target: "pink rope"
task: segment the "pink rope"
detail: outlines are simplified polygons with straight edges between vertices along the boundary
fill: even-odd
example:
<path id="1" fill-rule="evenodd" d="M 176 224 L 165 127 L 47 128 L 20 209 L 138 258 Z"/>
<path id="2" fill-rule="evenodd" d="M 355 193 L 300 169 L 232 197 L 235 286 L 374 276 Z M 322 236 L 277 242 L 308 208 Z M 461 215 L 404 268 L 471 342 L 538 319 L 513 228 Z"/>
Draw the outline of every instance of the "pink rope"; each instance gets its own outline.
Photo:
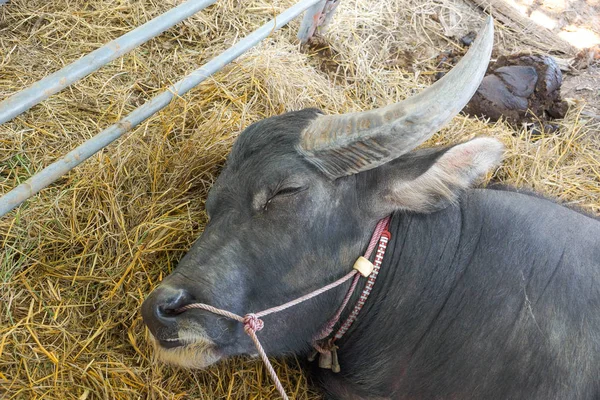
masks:
<path id="1" fill-rule="evenodd" d="M 176 311 L 181 312 L 191 309 L 200 309 L 244 323 L 244 331 L 250 336 L 273 381 L 282 398 L 285 400 L 289 399 L 285 391 L 257 336 L 256 332 L 264 328 L 264 323 L 259 317 L 281 311 L 305 301 L 334 288 L 342 284 L 359 273 L 353 269 L 353 271 L 334 282 L 322 288 L 280 306 L 271 308 L 255 314 L 251 313 L 247 314 L 243 317 L 225 310 L 220 309 L 203 303 L 195 303 L 184 306 Z"/>
<path id="2" fill-rule="evenodd" d="M 261 317 L 277 312 L 279 312 L 296 305 L 306 301 L 326 292 L 344 283 L 358 273 L 355 269 L 343 277 L 334 282 L 330 284 L 301 297 L 289 302 L 279 306 L 275 307 L 256 313 L 257 316 Z"/>
<path id="3" fill-rule="evenodd" d="M 372 236 L 369 244 L 364 256 L 365 258 L 369 259 L 377 244 L 379 239 L 386 228 L 390 220 L 390 216 L 388 216 L 383 219 L 379 221 L 377 225 Z"/>
<path id="4" fill-rule="evenodd" d="M 353 282 L 336 314 L 332 317 L 326 325 L 313 339 L 313 347 L 314 347 L 321 352 L 324 350 L 319 347 L 316 342 L 325 338 L 331 334 L 336 324 L 339 320 L 351 297 L 359 281 L 360 275 L 357 271 L 354 271 L 354 278 Z M 369 259 L 373 252 L 378 241 L 386 227 L 390 218 L 389 216 L 378 222 L 364 255 L 365 258 Z"/>
<path id="5" fill-rule="evenodd" d="M 242 317 L 234 313 L 201 303 L 195 303 L 184 306 L 178 309 L 177 312 L 181 312 L 192 309 L 200 309 L 235 320 L 244 324 L 244 331 L 249 335 L 274 382 L 277 389 L 284 400 L 289 399 L 286 393 L 256 334 L 256 333 L 264 328 L 264 322 L 259 318 L 274 313 L 279 312 L 311 299 L 332 289 L 341 285 L 352 278 L 354 279 L 350 288 L 345 297 L 341 307 L 339 308 L 334 317 L 330 320 L 325 329 L 320 332 L 319 336 L 329 329 L 328 333 L 320 338 L 321 339 L 328 336 L 339 319 L 357 285 L 360 275 L 358 271 L 354 270 L 334 282 L 301 297 L 276 307 L 273 307 L 257 313 L 249 313 Z M 371 255 L 389 221 L 389 216 L 378 222 L 367 249 L 364 256 L 367 260 Z"/>
<path id="6" fill-rule="evenodd" d="M 331 344 L 336 340 L 341 339 L 354 322 L 369 296 L 378 274 L 381 266 L 389 238 L 389 232 L 382 232 L 379 242 L 377 253 L 375 257 L 373 270 L 369 276 L 366 284 L 352 311 L 348 317 L 340 327 L 332 339 Z"/>

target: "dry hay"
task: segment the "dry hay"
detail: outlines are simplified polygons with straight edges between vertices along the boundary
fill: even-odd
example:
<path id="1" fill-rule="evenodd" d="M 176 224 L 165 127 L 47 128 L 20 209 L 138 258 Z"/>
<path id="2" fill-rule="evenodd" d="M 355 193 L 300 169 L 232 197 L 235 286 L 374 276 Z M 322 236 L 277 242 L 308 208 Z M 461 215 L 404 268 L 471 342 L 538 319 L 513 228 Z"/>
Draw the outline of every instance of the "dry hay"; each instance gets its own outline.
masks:
<path id="1" fill-rule="evenodd" d="M 200 372 L 185 371 L 153 363 L 138 309 L 143 299 L 173 267 L 205 225 L 203 201 L 237 134 L 252 121 L 291 110 L 315 105 L 331 113 L 365 109 L 395 101 L 427 85 L 435 71 L 433 58 L 439 51 L 460 48 L 445 36 L 449 29 L 459 35 L 479 26 L 482 20 L 480 10 L 453 0 L 435 2 L 343 0 L 327 38 L 332 48 L 300 50 L 295 39 L 298 21 L 274 35 L 257 48 L 93 158 L 0 221 L 0 397 L 10 399 L 45 398 L 49 399 L 222 398 L 241 399 L 276 398 L 274 389 L 261 363 L 240 359 Z M 61 155 L 110 124 L 295 1 L 291 0 L 223 1 L 178 26 L 0 128 L 0 194 L 7 191 Z M 149 0 L 15 0 L 0 10 L 0 99 L 16 91 L 173 6 L 173 2 Z M 494 176 L 501 181 L 531 187 L 600 214 L 600 139 L 598 125 L 581 117 L 579 105 L 570 112 L 556 135 L 518 133 L 501 123 L 493 125 L 460 116 L 430 142 L 454 142 L 484 133 L 501 139 L 508 145 L 507 160 Z M 319 396 L 309 390 L 294 358 L 287 364 L 279 362 L 276 367 L 289 393 L 299 399 L 315 399 Z M 500 49 L 513 49 L 520 42 L 509 30 L 499 28 L 497 36 Z"/>

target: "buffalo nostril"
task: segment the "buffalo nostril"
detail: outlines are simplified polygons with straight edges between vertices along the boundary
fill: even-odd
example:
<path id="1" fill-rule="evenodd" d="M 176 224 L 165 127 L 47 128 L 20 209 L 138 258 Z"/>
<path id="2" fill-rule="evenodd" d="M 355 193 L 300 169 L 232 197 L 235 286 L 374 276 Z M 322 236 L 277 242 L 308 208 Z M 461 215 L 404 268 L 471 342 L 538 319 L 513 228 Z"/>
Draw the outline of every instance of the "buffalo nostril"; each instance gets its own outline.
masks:
<path id="1" fill-rule="evenodd" d="M 185 306 L 193 302 L 191 294 L 183 289 L 166 288 L 157 300 L 155 304 L 157 316 L 165 318 L 172 318 L 181 313 L 180 309 Z"/>
<path id="2" fill-rule="evenodd" d="M 172 331 L 175 332 L 177 324 L 177 317 L 180 313 L 178 310 L 186 305 L 194 302 L 194 299 L 190 293 L 183 289 L 175 288 L 168 286 L 160 286 L 146 299 L 142 305 L 142 316 L 146 325 L 155 336 L 165 334 Z"/>

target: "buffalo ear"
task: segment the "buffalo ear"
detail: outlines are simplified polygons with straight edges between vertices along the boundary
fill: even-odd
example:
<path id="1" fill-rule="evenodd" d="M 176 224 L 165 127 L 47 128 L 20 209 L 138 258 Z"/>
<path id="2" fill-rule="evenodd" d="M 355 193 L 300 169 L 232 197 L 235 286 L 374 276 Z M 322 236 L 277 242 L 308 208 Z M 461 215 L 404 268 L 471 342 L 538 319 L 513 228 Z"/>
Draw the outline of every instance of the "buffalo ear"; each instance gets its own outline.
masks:
<path id="1" fill-rule="evenodd" d="M 396 210 L 404 210 L 423 213 L 434 212 L 456 202 L 463 191 L 473 186 L 476 181 L 501 162 L 504 148 L 501 142 L 494 139 L 482 137 L 450 147 L 444 148 L 419 150 L 408 154 L 378 168 L 371 172 L 376 175 L 372 185 L 374 190 L 370 191 L 374 196 L 371 203 L 383 216 Z"/>

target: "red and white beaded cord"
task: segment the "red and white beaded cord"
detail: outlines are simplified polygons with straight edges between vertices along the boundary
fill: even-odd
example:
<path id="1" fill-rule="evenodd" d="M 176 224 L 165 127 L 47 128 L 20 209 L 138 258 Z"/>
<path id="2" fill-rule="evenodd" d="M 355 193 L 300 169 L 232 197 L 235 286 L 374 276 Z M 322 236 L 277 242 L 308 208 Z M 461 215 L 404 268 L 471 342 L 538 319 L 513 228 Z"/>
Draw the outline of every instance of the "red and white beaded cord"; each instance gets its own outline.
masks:
<path id="1" fill-rule="evenodd" d="M 318 343 L 329 337 L 347 305 L 354 291 L 361 274 L 356 274 L 353 282 L 341 306 L 338 311 L 322 330 L 313 339 L 313 346 L 317 352 L 322 355 L 334 352 L 334 355 L 330 354 L 331 358 L 330 364 L 321 367 L 332 369 L 333 372 L 339 372 L 339 365 L 337 359 L 335 341 L 341 339 L 355 321 L 359 313 L 362 309 L 371 292 L 376 279 L 379 273 L 391 234 L 388 230 L 390 218 L 389 216 L 379 222 L 372 237 L 371 242 L 364 256 L 365 259 L 370 258 L 376 243 L 373 239 L 379 238 L 378 247 L 373 264 L 372 271 L 368 276 L 367 282 L 359 298 L 355 304 L 350 314 L 338 329 L 332 338 L 323 345 Z M 309 358 L 314 359 L 315 353 Z"/>
<path id="2" fill-rule="evenodd" d="M 356 286 L 361 275 L 358 269 L 354 269 L 343 277 L 332 283 L 301 297 L 279 306 L 256 313 L 249 313 L 242 317 L 236 314 L 201 303 L 193 303 L 180 308 L 177 312 L 182 312 L 192 309 L 202 309 L 243 323 L 245 331 L 253 341 L 282 398 L 286 400 L 289 399 L 258 338 L 255 333 L 263 329 L 264 323 L 260 318 L 273 313 L 279 312 L 308 300 L 332 289 L 354 278 L 351 286 L 341 306 L 336 314 L 321 332 L 322 334 L 329 330 L 329 332 L 317 340 L 327 337 L 331 333 L 347 304 Z M 389 225 L 390 217 L 388 216 L 378 222 L 364 257 L 366 260 L 370 257 L 378 241 L 379 246 L 374 265 L 360 299 L 355 306 L 350 316 L 338 331 L 336 337 L 341 331 L 342 327 L 346 326 L 345 330 L 340 334 L 343 335 L 354 321 L 370 292 L 377 276 L 390 235 L 387 229 Z"/>
<path id="3" fill-rule="evenodd" d="M 366 284 L 350 315 L 338 330 L 334 336 L 336 340 L 339 340 L 348 330 L 355 321 L 359 313 L 363 307 L 372 290 L 373 286 L 378 275 L 389 240 L 391 236 L 389 231 L 385 230 L 381 235 L 378 248 L 373 265 L 374 265 L 373 271 L 369 276 Z"/>

